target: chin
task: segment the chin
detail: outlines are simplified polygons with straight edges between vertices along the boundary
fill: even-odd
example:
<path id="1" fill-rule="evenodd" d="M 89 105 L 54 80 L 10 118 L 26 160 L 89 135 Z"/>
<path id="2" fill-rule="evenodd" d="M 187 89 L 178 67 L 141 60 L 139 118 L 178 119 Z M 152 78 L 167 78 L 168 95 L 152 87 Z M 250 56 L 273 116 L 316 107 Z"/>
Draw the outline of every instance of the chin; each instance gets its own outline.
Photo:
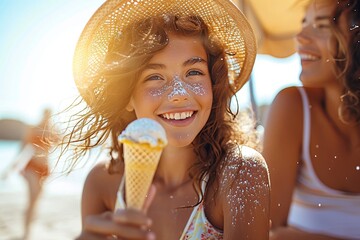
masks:
<path id="1" fill-rule="evenodd" d="M 182 134 L 175 135 L 171 136 L 168 136 L 168 145 L 170 145 L 176 147 L 190 147 L 195 138 L 193 137 L 191 137 L 187 134 L 182 133 Z"/>
<path id="2" fill-rule="evenodd" d="M 308 87 L 322 87 L 323 84 L 320 83 L 322 82 L 320 78 L 313 74 L 309 74 L 302 72 L 300 75 L 300 80 L 303 86 Z"/>

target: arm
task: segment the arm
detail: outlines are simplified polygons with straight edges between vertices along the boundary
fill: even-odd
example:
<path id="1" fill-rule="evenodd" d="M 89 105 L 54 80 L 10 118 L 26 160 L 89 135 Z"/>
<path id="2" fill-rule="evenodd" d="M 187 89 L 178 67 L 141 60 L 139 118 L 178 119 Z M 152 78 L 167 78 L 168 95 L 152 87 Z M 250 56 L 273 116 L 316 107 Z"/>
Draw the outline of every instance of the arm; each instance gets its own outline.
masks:
<path id="1" fill-rule="evenodd" d="M 225 189 L 226 192 L 221 193 L 221 201 L 223 205 L 224 223 L 224 239 L 239 239 L 264 240 L 269 239 L 269 211 L 270 191 L 268 171 L 265 161 L 259 152 L 245 146 L 241 148 L 242 160 L 238 159 L 233 160 L 233 166 L 226 166 L 227 170 L 224 177 L 234 180 L 229 188 Z"/>
<path id="2" fill-rule="evenodd" d="M 303 119 L 303 114 L 301 97 L 298 91 L 294 86 L 283 90 L 277 95 L 271 106 L 265 127 L 263 147 L 263 155 L 268 165 L 270 174 L 271 186 L 271 199 L 270 216 L 273 230 L 278 227 L 287 225 L 287 220 L 293 192 L 296 182 L 298 166 L 302 163 L 300 161 L 302 141 Z"/>
<path id="3" fill-rule="evenodd" d="M 83 190 L 81 202 L 81 211 L 82 221 L 83 227 L 87 216 L 93 215 L 100 214 L 104 212 L 112 210 L 110 205 L 106 201 L 110 196 L 108 192 L 104 188 L 107 182 L 112 181 L 109 175 L 106 171 L 106 167 L 104 163 L 100 163 L 102 164 L 97 165 L 91 170 L 86 179 Z M 111 187 L 112 191 L 116 191 L 114 187 Z"/>
<path id="4" fill-rule="evenodd" d="M 303 109 L 301 97 L 296 87 L 290 87 L 279 92 L 271 106 L 269 113 L 268 120 L 265 126 L 264 138 L 263 155 L 267 162 L 269 168 L 271 183 L 271 201 L 270 216 L 272 223 L 270 237 L 271 240 L 299 239 L 326 240 L 332 240 L 337 239 L 330 237 L 306 232 L 287 226 L 287 220 L 292 200 L 292 196 L 296 183 L 298 169 L 301 165 L 301 154 L 303 135 Z M 306 89 L 311 102 L 311 93 L 319 89 Z"/>
<path id="5" fill-rule="evenodd" d="M 88 240 L 107 239 L 114 235 L 120 236 L 127 239 L 146 239 L 150 236 L 147 230 L 150 224 L 150 221 L 144 213 L 134 210 L 117 210 L 114 214 L 114 205 L 120 180 L 122 176 L 118 174 L 109 175 L 108 173 L 105 164 L 103 163 L 94 167 L 88 175 L 84 186 L 81 205 L 82 229 L 81 235 L 76 239 L 81 240 Z"/>

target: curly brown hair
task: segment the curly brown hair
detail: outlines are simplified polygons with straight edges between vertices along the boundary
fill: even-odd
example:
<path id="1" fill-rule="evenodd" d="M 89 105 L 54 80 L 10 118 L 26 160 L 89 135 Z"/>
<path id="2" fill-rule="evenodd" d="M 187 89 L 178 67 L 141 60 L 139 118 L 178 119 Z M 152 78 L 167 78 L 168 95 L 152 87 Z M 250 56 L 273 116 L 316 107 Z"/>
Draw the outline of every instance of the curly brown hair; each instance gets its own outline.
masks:
<path id="1" fill-rule="evenodd" d="M 340 115 L 344 122 L 354 122 L 359 125 L 360 121 L 360 26 L 360 1 L 356 0 L 341 0 L 337 2 L 334 14 L 334 20 L 332 25 L 335 37 L 337 41 L 337 54 L 334 56 L 337 69 L 339 73 L 339 78 L 342 82 L 343 86 L 342 105 L 340 109 Z M 344 15 L 346 23 L 346 29 L 342 29 L 340 26 L 340 17 Z"/>
<path id="2" fill-rule="evenodd" d="M 260 145 L 254 129 L 255 124 L 250 117 L 246 120 L 237 118 L 239 110 L 233 111 L 230 107 L 232 98 L 237 96 L 229 80 L 225 48 L 216 40 L 216 36 L 212 36 L 204 22 L 197 16 L 163 16 L 153 17 L 133 24 L 112 40 L 101 72 L 98 76 L 93 76 L 91 90 L 86 92 L 86 107 L 76 116 L 71 117 L 75 123 L 63 142 L 65 146 L 64 150 L 73 147 L 75 152 L 70 164 L 71 169 L 84 154 L 90 149 L 111 140 L 109 151 L 110 156 L 109 173 L 117 172 L 122 161 L 122 147 L 118 142 L 118 137 L 128 124 L 136 118 L 133 112 L 129 112 L 125 109 L 133 91 L 136 80 L 144 67 L 157 52 L 166 47 L 169 40 L 168 33 L 184 36 L 199 36 L 208 54 L 208 65 L 212 83 L 213 97 L 212 111 L 206 124 L 195 139 L 193 143 L 194 150 L 198 157 L 196 163 L 192 168 L 190 174 L 198 182 L 194 187 L 199 191 L 200 181 L 205 175 L 209 176 L 209 186 L 217 179 L 222 162 L 233 147 L 243 143 L 255 148 Z M 78 102 L 73 102 L 75 107 L 85 100 L 80 98 Z M 241 127 L 245 125 L 249 126 L 246 133 Z"/>

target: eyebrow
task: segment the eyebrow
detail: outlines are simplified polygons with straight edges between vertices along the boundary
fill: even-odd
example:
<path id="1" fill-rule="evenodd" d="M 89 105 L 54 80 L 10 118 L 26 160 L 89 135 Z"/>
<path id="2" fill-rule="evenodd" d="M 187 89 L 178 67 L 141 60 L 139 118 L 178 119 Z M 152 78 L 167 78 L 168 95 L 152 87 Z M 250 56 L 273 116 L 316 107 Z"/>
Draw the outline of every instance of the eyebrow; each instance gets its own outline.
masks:
<path id="1" fill-rule="evenodd" d="M 315 16 L 315 21 L 318 21 L 327 20 L 331 21 L 332 17 L 330 16 L 317 16 L 316 18 Z M 305 16 L 302 20 L 302 23 L 305 23 L 307 20 Z"/>
<path id="2" fill-rule="evenodd" d="M 207 63 L 207 61 L 200 57 L 193 57 L 187 60 L 183 63 L 183 66 L 187 66 L 192 65 L 198 63 Z M 148 70 L 155 69 L 153 70 L 160 69 L 164 69 L 166 68 L 164 64 L 154 63 L 150 63 L 149 65 L 148 63 L 144 69 L 144 70 Z"/>
<path id="3" fill-rule="evenodd" d="M 145 68 L 144 69 L 144 70 L 153 69 L 165 69 L 165 65 L 164 64 L 150 63 L 151 64 L 147 64 Z"/>
<path id="4" fill-rule="evenodd" d="M 189 59 L 183 63 L 183 66 L 194 65 L 192 64 L 201 63 L 207 63 L 207 61 L 200 57 L 193 57 Z"/>

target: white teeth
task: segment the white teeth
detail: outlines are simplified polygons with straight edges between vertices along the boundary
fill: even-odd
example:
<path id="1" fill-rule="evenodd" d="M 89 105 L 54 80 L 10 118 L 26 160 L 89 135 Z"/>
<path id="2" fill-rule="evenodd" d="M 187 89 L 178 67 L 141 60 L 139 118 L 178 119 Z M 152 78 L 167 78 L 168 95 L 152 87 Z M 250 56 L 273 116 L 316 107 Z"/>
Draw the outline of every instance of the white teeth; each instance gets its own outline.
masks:
<path id="1" fill-rule="evenodd" d="M 318 60 L 319 58 L 313 55 L 309 54 L 300 54 L 301 61 L 302 60 Z"/>
<path id="2" fill-rule="evenodd" d="M 194 112 L 192 111 L 187 111 L 189 112 L 173 113 L 167 113 L 162 115 L 164 118 L 169 119 L 182 120 L 188 118 L 192 116 Z"/>

